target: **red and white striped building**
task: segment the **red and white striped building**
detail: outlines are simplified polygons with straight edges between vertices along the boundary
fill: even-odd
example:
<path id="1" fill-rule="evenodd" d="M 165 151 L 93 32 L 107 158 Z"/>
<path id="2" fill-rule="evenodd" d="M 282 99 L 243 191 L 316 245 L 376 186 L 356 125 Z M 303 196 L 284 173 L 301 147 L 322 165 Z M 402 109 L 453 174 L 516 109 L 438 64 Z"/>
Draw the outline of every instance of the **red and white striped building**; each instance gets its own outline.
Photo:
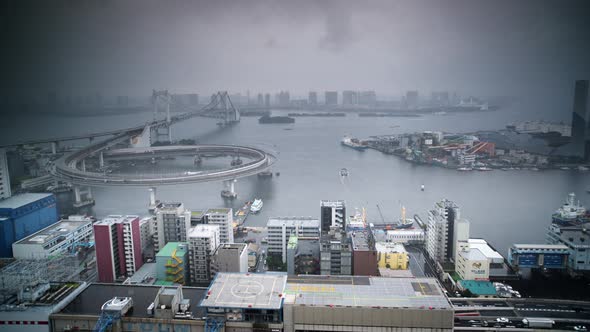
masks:
<path id="1" fill-rule="evenodd" d="M 143 265 L 140 223 L 140 218 L 137 216 L 131 216 L 111 215 L 93 225 L 94 229 L 94 233 L 98 274 L 99 282 L 113 282 L 121 277 L 129 277 Z"/>

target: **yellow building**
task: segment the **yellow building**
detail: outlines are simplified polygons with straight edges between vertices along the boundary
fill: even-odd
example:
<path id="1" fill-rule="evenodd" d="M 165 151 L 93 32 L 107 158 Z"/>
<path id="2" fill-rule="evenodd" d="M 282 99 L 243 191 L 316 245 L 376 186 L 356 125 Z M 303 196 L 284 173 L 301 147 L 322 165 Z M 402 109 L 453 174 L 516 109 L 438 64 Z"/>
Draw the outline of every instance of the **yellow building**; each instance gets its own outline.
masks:
<path id="1" fill-rule="evenodd" d="M 409 261 L 409 256 L 405 249 L 403 245 L 398 243 L 389 243 L 379 242 L 375 244 L 376 250 L 378 253 L 378 264 L 379 268 L 385 268 L 397 270 L 404 270 L 408 269 Z"/>

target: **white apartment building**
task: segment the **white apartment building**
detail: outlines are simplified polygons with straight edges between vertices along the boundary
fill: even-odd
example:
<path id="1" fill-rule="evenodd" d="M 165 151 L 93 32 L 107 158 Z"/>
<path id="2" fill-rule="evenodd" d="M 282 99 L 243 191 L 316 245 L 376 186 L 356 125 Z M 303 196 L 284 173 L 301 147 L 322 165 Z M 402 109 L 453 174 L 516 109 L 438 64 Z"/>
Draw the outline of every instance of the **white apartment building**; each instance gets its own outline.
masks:
<path id="1" fill-rule="evenodd" d="M 441 262 L 447 262 L 453 260 L 454 256 L 455 240 L 454 241 L 455 231 L 455 227 L 456 221 L 460 220 L 460 208 L 453 202 L 445 199 L 435 203 L 435 208 L 428 212 L 428 221 L 426 233 L 426 249 L 429 255 L 433 260 Z"/>
<path id="2" fill-rule="evenodd" d="M 283 262 L 286 262 L 287 246 L 290 236 L 294 235 L 301 239 L 319 239 L 320 235 L 320 223 L 317 218 L 309 217 L 277 217 L 273 218 L 270 218 L 267 223 L 268 239 L 268 253 L 270 254 L 281 255 Z"/>
<path id="3" fill-rule="evenodd" d="M 201 224 L 190 229 L 188 236 L 189 251 L 190 271 L 190 279 L 192 284 L 207 283 L 211 282 L 211 258 L 220 243 L 220 229 L 218 225 L 213 225 Z"/>
<path id="4" fill-rule="evenodd" d="M 220 239 L 221 243 L 234 243 L 233 224 L 233 210 L 230 208 L 213 208 L 206 211 L 206 219 L 208 224 L 218 225 L 220 229 Z"/>
<path id="5" fill-rule="evenodd" d="M 183 203 L 159 203 L 154 212 L 156 217 L 154 220 L 155 225 L 153 226 L 154 234 L 154 245 L 156 252 L 165 246 L 169 242 L 186 242 L 188 233 L 191 225 L 191 214 L 190 210 L 185 209 Z"/>

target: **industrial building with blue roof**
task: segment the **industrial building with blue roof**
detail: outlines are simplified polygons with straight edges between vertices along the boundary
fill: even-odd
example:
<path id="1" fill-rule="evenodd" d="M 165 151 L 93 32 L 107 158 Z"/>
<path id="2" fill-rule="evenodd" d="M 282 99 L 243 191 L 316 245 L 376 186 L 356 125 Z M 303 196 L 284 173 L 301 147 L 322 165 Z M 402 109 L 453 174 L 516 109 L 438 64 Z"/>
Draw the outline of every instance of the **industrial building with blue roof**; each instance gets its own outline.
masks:
<path id="1" fill-rule="evenodd" d="M 12 244 L 17 241 L 57 222 L 58 220 L 58 214 L 55 195 L 46 193 L 27 193 L 19 195 L 0 201 L 0 257 L 13 257 Z"/>

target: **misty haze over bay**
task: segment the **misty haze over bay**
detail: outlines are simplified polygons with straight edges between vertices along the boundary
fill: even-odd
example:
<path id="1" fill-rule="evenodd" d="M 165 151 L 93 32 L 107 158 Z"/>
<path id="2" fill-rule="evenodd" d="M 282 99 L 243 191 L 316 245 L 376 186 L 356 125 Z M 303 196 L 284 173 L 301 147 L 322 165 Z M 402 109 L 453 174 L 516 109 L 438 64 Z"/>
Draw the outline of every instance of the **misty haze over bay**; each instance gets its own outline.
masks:
<path id="1" fill-rule="evenodd" d="M 62 1 L 46 2 L 15 1 L 5 4 L 2 29 L 4 45 L 4 93 L 8 95 L 36 95 L 46 97 L 48 91 L 74 95 L 99 92 L 105 95 L 148 95 L 152 88 L 165 88 L 178 93 L 197 92 L 204 95 L 221 89 L 239 92 L 276 92 L 282 89 L 290 90 L 292 95 L 305 96 L 309 90 L 375 89 L 379 99 L 399 98 L 406 90 L 418 90 L 425 95 L 438 90 L 456 91 L 463 95 L 508 95 L 535 99 L 547 109 L 566 106 L 570 110 L 574 80 L 590 76 L 590 7 L 586 1 L 523 1 L 509 2 L 477 1 L 210 1 Z"/>

